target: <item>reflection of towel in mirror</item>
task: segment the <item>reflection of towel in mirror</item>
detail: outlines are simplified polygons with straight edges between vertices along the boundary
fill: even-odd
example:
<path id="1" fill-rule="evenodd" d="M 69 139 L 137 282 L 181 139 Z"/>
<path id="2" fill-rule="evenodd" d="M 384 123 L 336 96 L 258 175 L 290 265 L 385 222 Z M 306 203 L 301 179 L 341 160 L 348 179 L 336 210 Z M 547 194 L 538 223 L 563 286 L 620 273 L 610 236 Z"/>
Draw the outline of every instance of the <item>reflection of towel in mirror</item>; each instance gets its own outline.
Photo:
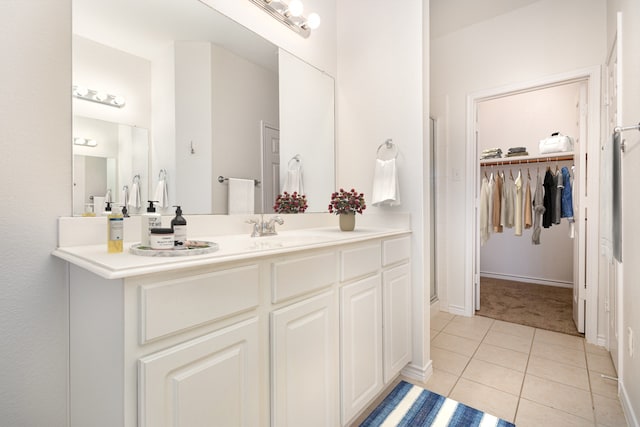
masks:
<path id="1" fill-rule="evenodd" d="M 374 175 L 372 202 L 372 206 L 379 206 L 383 205 L 394 206 L 400 205 L 399 183 L 397 174 L 396 159 L 384 160 L 376 159 L 376 163 Z"/>
<path id="2" fill-rule="evenodd" d="M 133 181 L 131 186 L 130 195 L 128 203 L 129 207 L 136 209 L 139 209 L 141 206 L 141 197 L 139 181 L 136 176 Z"/>
<path id="3" fill-rule="evenodd" d="M 296 192 L 299 194 L 304 194 L 303 186 L 302 169 L 298 162 L 296 165 L 292 167 L 287 170 L 287 174 L 285 178 L 285 182 L 282 191 L 283 193 L 286 192 L 290 194 Z"/>
<path id="4" fill-rule="evenodd" d="M 254 214 L 255 196 L 255 180 L 230 178 L 228 180 L 229 185 L 228 188 L 228 214 Z"/>
<path id="5" fill-rule="evenodd" d="M 157 185 L 155 193 L 156 206 L 164 209 L 169 207 L 168 188 L 166 178 L 164 179 L 160 179 Z"/>

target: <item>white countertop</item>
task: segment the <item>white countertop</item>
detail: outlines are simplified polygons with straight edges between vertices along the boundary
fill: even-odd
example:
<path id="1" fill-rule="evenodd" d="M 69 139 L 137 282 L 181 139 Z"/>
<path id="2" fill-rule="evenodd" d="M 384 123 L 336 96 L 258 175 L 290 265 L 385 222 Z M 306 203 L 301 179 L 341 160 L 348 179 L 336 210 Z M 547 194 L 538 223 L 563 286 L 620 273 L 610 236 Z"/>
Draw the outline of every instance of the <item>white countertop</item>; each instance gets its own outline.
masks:
<path id="1" fill-rule="evenodd" d="M 217 243 L 220 249 L 209 254 L 173 257 L 151 257 L 134 255 L 129 252 L 132 243 L 125 243 L 123 253 L 107 253 L 107 244 L 61 247 L 53 251 L 53 255 L 107 279 L 116 279 L 177 269 L 196 267 L 221 263 L 289 253 L 299 251 L 360 242 L 373 239 L 384 238 L 409 234 L 410 230 L 406 229 L 373 227 L 358 227 L 352 232 L 342 232 L 336 227 L 325 227 L 280 232 L 275 236 L 257 237 L 253 238 L 247 235 L 203 236 L 191 240 L 207 241 Z"/>

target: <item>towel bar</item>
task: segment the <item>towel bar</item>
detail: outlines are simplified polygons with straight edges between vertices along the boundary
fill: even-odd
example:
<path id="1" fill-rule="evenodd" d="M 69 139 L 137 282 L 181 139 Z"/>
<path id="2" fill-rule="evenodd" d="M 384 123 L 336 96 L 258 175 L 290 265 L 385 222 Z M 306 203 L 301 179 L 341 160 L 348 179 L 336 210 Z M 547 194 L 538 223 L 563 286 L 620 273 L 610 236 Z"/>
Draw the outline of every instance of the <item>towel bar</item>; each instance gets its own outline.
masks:
<path id="1" fill-rule="evenodd" d="M 217 176 L 219 177 L 217 179 L 219 183 L 224 183 L 224 182 L 229 180 L 229 178 L 221 176 Z M 254 179 L 253 179 L 255 186 L 259 186 L 260 184 L 260 180 Z"/>

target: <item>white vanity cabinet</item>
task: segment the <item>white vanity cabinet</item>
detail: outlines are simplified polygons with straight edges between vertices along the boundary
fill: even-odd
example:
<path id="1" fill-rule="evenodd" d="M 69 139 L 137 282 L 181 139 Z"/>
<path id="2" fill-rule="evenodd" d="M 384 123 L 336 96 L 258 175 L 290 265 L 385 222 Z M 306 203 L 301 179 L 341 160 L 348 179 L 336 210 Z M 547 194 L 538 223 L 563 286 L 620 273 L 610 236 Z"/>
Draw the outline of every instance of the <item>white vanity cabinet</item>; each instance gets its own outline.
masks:
<path id="1" fill-rule="evenodd" d="M 410 237 L 382 241 L 382 245 L 362 245 L 341 251 L 341 282 L 345 284 L 340 288 L 341 344 L 341 359 L 342 425 L 346 425 L 370 403 L 399 373 L 411 360 L 411 290 L 409 256 L 410 252 Z"/>
<path id="2" fill-rule="evenodd" d="M 347 424 L 370 404 L 411 359 L 411 287 L 409 261 L 410 238 L 406 231 L 332 243 L 225 258 L 197 258 L 191 263 L 176 262 L 169 268 L 156 261 L 140 260 L 131 254 L 79 256 L 71 250 L 61 253 L 70 263 L 70 427 L 170 427 L 212 426 L 333 427 Z M 109 266 L 105 260 L 114 260 L 112 270 L 92 269 L 95 263 Z M 128 264 L 127 271 L 117 269 L 117 263 Z M 345 233 L 338 236 L 359 236 Z"/>

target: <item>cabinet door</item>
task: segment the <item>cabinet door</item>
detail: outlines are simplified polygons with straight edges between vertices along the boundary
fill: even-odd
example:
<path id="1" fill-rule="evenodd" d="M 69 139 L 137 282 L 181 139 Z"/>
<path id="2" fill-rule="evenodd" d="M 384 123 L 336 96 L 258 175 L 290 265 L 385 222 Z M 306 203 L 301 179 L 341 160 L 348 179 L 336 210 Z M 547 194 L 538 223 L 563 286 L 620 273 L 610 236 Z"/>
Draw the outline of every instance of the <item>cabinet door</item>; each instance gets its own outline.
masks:
<path id="1" fill-rule="evenodd" d="M 379 274 L 341 288 L 340 310 L 341 334 L 341 380 L 342 402 L 342 425 L 345 425 L 377 395 L 383 389 L 382 364 L 382 302 L 381 279 Z"/>
<path id="2" fill-rule="evenodd" d="M 318 426 L 333 427 L 339 424 L 338 353 L 338 317 L 335 291 L 330 291 L 275 311 L 271 313 L 272 343 L 271 351 L 272 371 L 272 425 L 280 427 Z"/>
<path id="3" fill-rule="evenodd" d="M 395 377 L 403 367 L 411 361 L 411 287 L 410 264 L 404 264 L 387 271 L 383 272 L 383 295 L 384 353 L 384 380 L 385 384 Z"/>
<path id="4" fill-rule="evenodd" d="M 139 426 L 155 427 L 228 426 L 245 426 L 250 427 L 261 425 L 259 418 L 259 331 L 257 318 L 253 318 L 149 356 L 139 359 Z"/>

